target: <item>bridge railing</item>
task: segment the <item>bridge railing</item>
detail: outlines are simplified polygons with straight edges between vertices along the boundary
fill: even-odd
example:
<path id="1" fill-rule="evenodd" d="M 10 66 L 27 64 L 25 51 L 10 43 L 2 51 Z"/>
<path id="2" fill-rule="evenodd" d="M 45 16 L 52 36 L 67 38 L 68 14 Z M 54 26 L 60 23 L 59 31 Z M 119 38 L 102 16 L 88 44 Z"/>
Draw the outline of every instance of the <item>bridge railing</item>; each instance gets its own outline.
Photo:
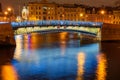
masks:
<path id="1" fill-rule="evenodd" d="M 56 20 L 46 21 L 42 20 L 44 21 L 31 21 L 17 22 L 13 22 L 10 24 L 14 27 L 18 27 L 29 26 L 52 26 L 50 25 L 55 26 L 59 26 L 57 25 L 62 26 L 83 26 L 96 27 L 102 27 L 102 24 L 104 23 L 98 22 L 89 22 L 79 21 L 75 21 L 61 20 Z"/>

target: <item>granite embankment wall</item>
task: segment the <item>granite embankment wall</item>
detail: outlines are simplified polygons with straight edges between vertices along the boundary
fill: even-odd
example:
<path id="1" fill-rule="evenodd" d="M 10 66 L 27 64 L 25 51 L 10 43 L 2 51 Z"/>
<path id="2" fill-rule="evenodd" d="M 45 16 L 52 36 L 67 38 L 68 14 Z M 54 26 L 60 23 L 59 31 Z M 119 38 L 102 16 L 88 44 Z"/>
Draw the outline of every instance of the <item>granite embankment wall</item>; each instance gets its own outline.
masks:
<path id="1" fill-rule="evenodd" d="M 2 23 L 4 24 L 0 24 L 0 45 L 15 45 L 14 33 L 12 28 L 10 24 L 11 23 Z"/>
<path id="2" fill-rule="evenodd" d="M 104 23 L 101 30 L 101 40 L 104 41 L 119 41 L 120 39 L 120 24 L 110 24 Z"/>

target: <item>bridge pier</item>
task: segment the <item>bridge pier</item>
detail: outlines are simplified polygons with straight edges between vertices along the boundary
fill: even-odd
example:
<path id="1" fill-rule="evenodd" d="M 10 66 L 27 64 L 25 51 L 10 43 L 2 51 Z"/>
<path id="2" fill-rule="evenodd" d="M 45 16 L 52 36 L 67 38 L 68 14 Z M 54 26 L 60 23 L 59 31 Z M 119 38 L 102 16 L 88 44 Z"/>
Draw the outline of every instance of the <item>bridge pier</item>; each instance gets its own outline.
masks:
<path id="1" fill-rule="evenodd" d="M 14 33 L 10 24 L 8 23 L 2 23 L 4 24 L 0 24 L 0 45 L 5 46 L 12 45 L 16 45 L 14 37 Z"/>
<path id="2" fill-rule="evenodd" d="M 118 24 L 110 24 L 104 23 L 101 31 L 101 41 L 118 41 L 119 40 L 120 42 L 120 25 Z"/>

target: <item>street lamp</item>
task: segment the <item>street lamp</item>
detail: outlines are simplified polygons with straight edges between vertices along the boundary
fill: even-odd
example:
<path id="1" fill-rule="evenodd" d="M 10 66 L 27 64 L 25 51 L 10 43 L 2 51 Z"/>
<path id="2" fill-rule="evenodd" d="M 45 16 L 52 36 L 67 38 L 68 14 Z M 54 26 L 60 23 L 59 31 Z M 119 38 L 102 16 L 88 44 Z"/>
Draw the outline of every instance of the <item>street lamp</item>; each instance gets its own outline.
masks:
<path id="1" fill-rule="evenodd" d="M 83 17 L 83 13 L 80 13 L 80 17 Z"/>
<path id="2" fill-rule="evenodd" d="M 6 15 L 8 15 L 8 12 L 6 11 L 3 13 Z"/>
<path id="3" fill-rule="evenodd" d="M 79 14 L 80 20 L 85 20 L 83 19 L 84 17 L 83 18 L 84 14 L 82 13 Z"/>
<path id="4" fill-rule="evenodd" d="M 8 12 L 6 10 L 4 13 L 4 20 L 7 21 L 8 20 L 7 16 L 8 18 Z"/>
<path id="5" fill-rule="evenodd" d="M 7 9 L 9 20 L 10 21 L 14 19 L 14 9 L 10 7 L 7 8 Z"/>
<path id="6" fill-rule="evenodd" d="M 99 12 L 103 15 L 106 13 L 104 12 L 106 11 L 102 10 Z"/>
<path id="7" fill-rule="evenodd" d="M 7 11 L 8 11 L 10 15 L 14 15 L 14 9 L 9 7 L 8 6 Z"/>
<path id="8" fill-rule="evenodd" d="M 13 10 L 10 8 L 6 9 L 10 12 Z"/>
<path id="9" fill-rule="evenodd" d="M 105 15 L 106 11 L 105 10 L 101 10 L 100 12 L 101 16 L 101 21 L 104 22 L 105 20 Z"/>

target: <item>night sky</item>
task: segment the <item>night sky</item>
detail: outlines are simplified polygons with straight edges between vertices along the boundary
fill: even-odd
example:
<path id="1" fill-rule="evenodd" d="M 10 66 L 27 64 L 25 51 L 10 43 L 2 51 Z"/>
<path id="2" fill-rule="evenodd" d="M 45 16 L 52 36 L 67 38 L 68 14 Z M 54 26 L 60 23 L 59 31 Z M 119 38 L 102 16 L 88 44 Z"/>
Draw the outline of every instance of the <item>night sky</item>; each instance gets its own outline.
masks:
<path id="1" fill-rule="evenodd" d="M 69 4 L 67 3 L 72 4 L 76 3 L 79 4 L 84 4 L 92 6 L 96 6 L 107 5 L 111 6 L 115 5 L 115 2 L 119 0 L 47 0 L 51 2 L 53 1 L 57 3 L 63 3 L 67 4 L 65 3 Z M 11 8 L 11 6 L 15 9 L 15 13 L 18 9 L 18 5 L 22 5 L 26 2 L 24 1 L 41 1 L 39 0 L 0 0 L 0 3 L 2 3 L 3 10 L 4 12 L 6 8 L 10 6 Z M 20 1 L 22 2 L 19 2 Z"/>

